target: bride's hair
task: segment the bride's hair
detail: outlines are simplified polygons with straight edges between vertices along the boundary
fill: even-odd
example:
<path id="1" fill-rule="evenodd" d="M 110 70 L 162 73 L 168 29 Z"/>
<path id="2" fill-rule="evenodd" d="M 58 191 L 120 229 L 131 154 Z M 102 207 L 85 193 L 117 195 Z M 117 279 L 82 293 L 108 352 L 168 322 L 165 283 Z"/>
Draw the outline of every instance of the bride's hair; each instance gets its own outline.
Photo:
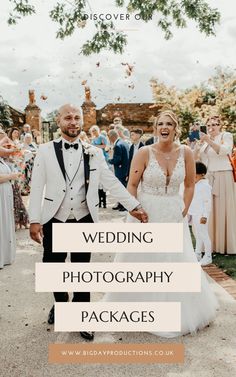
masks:
<path id="1" fill-rule="evenodd" d="M 157 127 L 157 124 L 159 119 L 162 115 L 167 116 L 169 116 L 175 124 L 175 140 L 180 138 L 181 133 L 181 129 L 179 124 L 178 119 L 175 113 L 171 110 L 163 110 L 165 111 L 161 111 L 157 116 L 154 121 L 154 127 Z"/>

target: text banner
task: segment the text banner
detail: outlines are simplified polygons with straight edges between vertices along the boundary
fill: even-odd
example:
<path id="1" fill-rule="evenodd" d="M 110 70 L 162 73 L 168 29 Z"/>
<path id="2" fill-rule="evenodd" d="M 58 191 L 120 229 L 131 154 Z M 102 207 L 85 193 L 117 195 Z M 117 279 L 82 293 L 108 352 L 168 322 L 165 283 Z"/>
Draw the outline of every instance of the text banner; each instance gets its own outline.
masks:
<path id="1" fill-rule="evenodd" d="M 126 331 L 131 332 L 136 331 L 143 332 L 147 331 L 160 332 L 177 332 L 181 331 L 181 304 L 178 302 L 91 302 L 87 303 L 81 302 L 55 302 L 55 331 L 69 332 L 72 331 L 116 331 Z"/>
<path id="2" fill-rule="evenodd" d="M 36 263 L 35 274 L 35 288 L 36 292 L 65 292 L 69 291 L 90 292 L 201 292 L 201 265 L 197 263 Z"/>
<path id="3" fill-rule="evenodd" d="M 106 252 L 127 252 L 176 253 L 183 253 L 183 223 L 105 223 L 57 223 L 53 225 L 53 251 L 56 252 Z"/>

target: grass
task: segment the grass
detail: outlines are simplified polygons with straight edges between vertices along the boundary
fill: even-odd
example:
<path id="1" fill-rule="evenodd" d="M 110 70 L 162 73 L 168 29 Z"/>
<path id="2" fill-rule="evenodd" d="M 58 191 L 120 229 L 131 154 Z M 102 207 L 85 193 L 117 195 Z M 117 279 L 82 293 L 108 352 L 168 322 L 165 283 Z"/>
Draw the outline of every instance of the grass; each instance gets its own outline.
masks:
<path id="1" fill-rule="evenodd" d="M 233 279 L 236 280 L 236 255 L 229 255 L 217 254 L 213 254 L 213 263 L 220 268 L 228 275 Z"/>
<path id="2" fill-rule="evenodd" d="M 236 255 L 227 255 L 216 253 L 214 254 L 213 255 L 213 263 L 222 270 L 233 279 L 236 280 Z M 195 239 L 190 226 L 190 230 L 192 239 L 192 241 L 195 248 Z"/>

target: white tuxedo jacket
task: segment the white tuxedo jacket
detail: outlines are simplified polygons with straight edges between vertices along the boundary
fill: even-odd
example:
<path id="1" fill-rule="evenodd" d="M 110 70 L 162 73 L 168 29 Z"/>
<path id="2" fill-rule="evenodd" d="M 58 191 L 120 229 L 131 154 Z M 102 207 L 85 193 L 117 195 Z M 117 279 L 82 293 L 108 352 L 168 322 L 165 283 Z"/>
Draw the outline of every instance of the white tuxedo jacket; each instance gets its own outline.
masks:
<path id="1" fill-rule="evenodd" d="M 35 159 L 32 177 L 29 210 L 30 223 L 37 223 L 44 224 L 54 217 L 60 207 L 66 192 L 66 177 L 62 149 L 62 138 L 40 145 Z M 134 197 L 130 195 L 123 185 L 119 181 L 109 169 L 103 155 L 102 150 L 93 146 L 82 144 L 84 162 L 84 172 L 86 199 L 88 208 L 94 222 L 98 222 L 98 204 L 99 206 L 98 190 L 99 182 L 103 185 L 106 190 L 129 211 L 135 208 L 139 203 Z"/>

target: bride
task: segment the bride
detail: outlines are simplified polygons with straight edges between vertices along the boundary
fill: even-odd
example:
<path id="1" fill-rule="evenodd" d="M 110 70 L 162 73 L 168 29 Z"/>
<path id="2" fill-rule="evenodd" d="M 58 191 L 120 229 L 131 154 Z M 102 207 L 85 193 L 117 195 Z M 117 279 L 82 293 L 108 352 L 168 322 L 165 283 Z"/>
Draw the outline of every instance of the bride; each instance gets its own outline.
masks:
<path id="1" fill-rule="evenodd" d="M 184 222 L 184 242 L 183 253 L 178 254 L 170 253 L 120 253 L 116 255 L 114 262 L 125 262 L 129 263 L 136 262 L 197 262 L 192 243 L 186 216 L 193 196 L 195 175 L 195 164 L 191 150 L 187 146 L 179 145 L 175 140 L 181 135 L 177 117 L 172 111 L 163 111 L 156 119 L 155 125 L 159 142 L 149 146 L 141 148 L 134 157 L 131 167 L 128 186 L 128 191 L 137 198 L 148 215 L 149 222 L 156 223 L 173 223 Z M 169 333 L 157 332 L 153 334 L 169 338 L 189 333 L 193 333 L 209 324 L 215 318 L 217 302 L 203 271 L 202 270 L 201 281 L 201 293 L 195 293 L 129 293 L 125 292 L 119 293 L 106 293 L 103 301 L 134 301 L 138 302 L 165 301 L 181 302 L 181 332 Z M 184 183 L 183 199 L 179 193 L 181 183 Z M 128 215 L 127 222 L 138 221 Z"/>

